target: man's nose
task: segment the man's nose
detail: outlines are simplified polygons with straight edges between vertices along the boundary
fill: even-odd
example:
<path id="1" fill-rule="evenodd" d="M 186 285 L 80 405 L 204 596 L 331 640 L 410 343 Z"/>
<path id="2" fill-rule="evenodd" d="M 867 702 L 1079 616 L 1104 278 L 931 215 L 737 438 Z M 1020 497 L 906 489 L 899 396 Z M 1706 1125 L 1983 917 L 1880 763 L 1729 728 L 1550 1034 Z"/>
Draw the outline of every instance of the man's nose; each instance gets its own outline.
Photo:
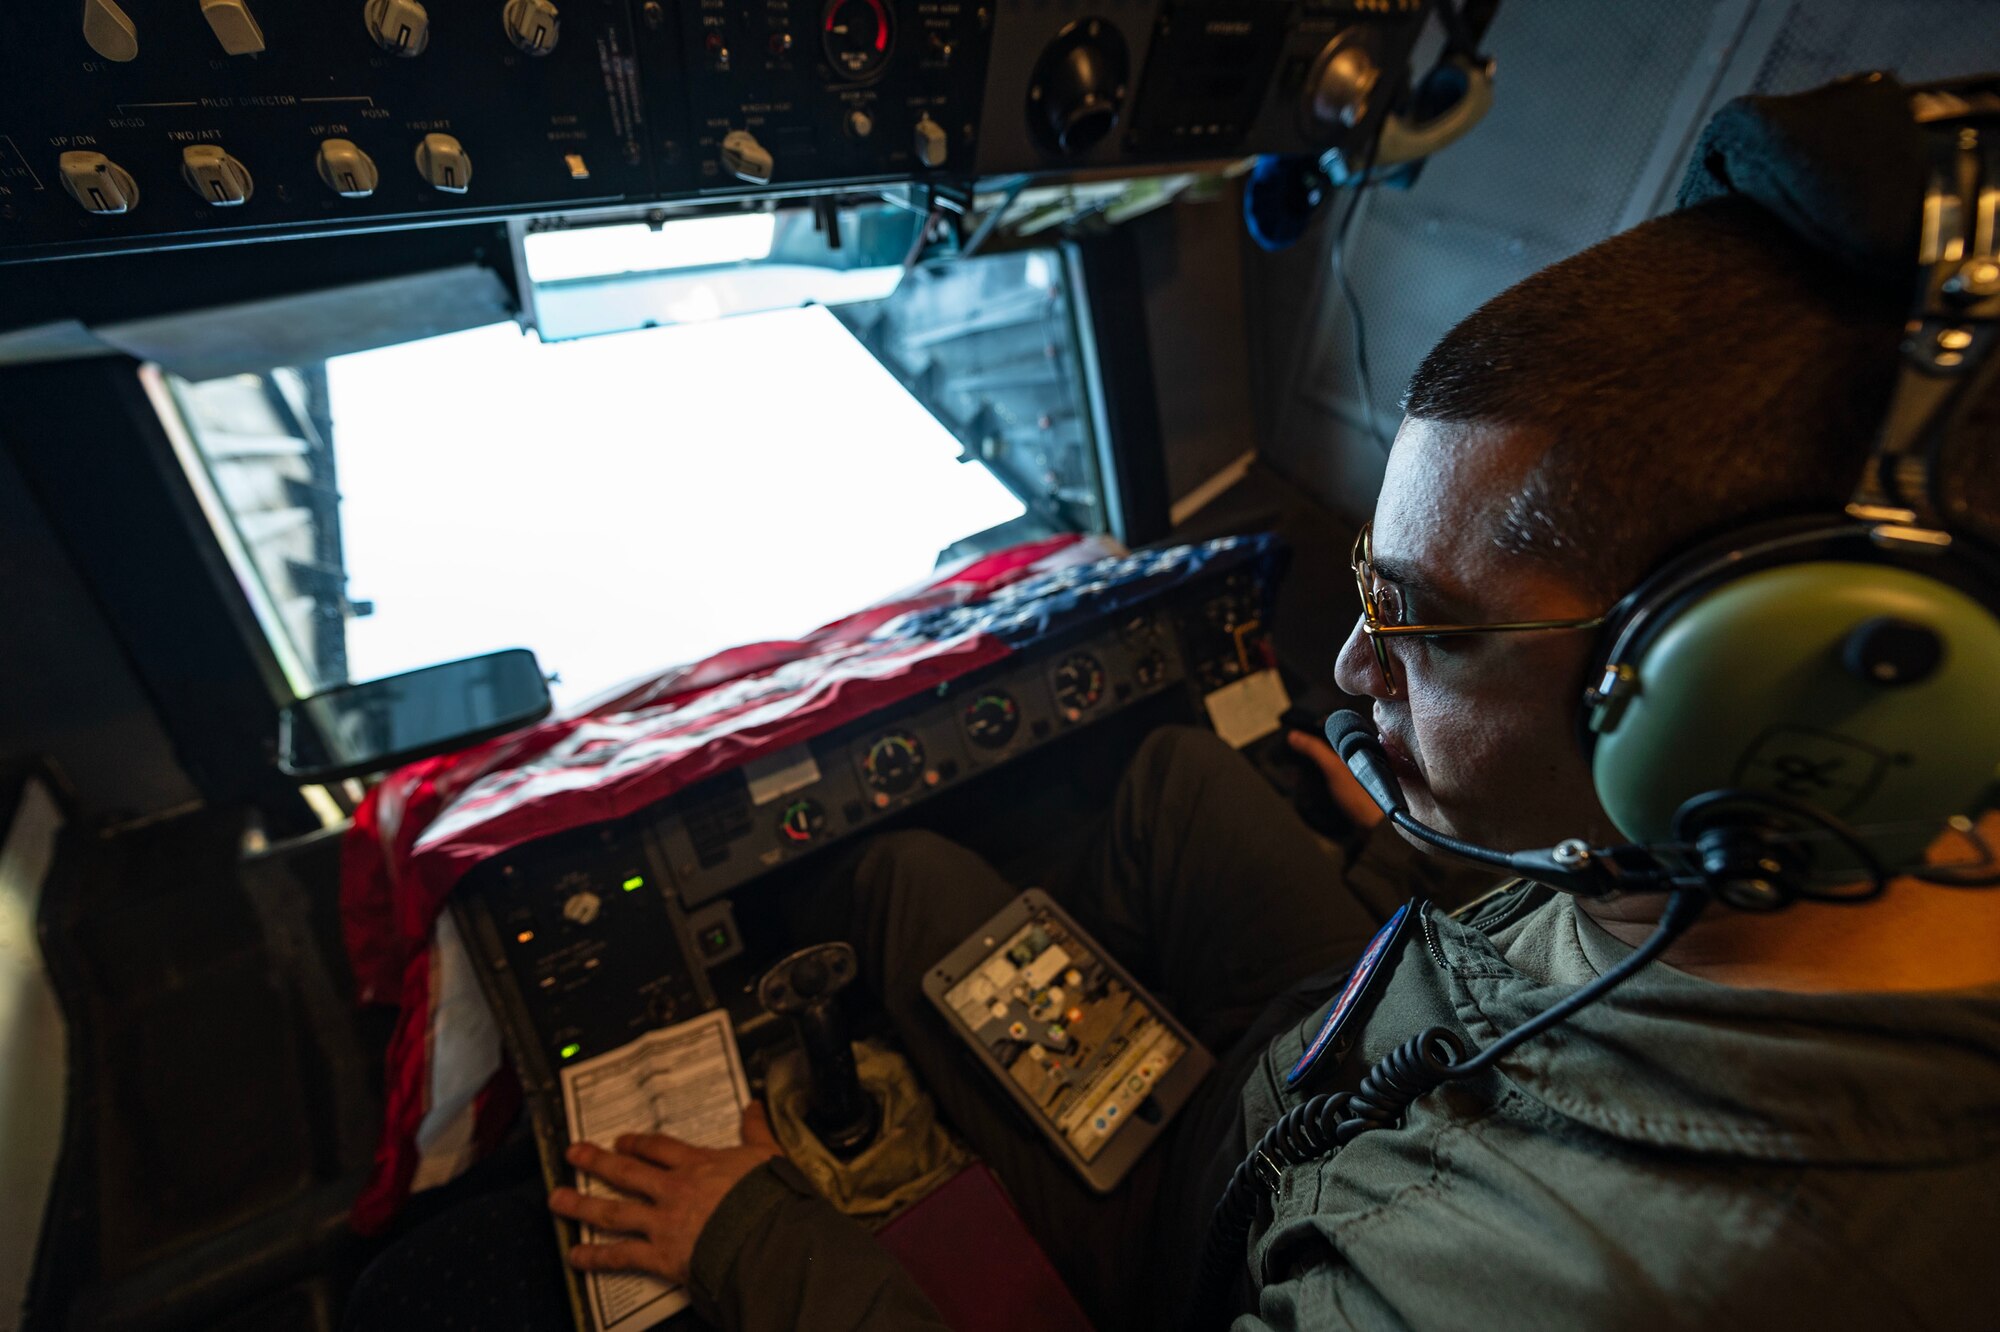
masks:
<path id="1" fill-rule="evenodd" d="M 1363 618 L 1357 615 L 1354 625 L 1336 657 L 1335 676 L 1337 685 L 1347 694 L 1382 699 L 1392 697 L 1382 673 L 1373 647 L 1363 630 Z"/>

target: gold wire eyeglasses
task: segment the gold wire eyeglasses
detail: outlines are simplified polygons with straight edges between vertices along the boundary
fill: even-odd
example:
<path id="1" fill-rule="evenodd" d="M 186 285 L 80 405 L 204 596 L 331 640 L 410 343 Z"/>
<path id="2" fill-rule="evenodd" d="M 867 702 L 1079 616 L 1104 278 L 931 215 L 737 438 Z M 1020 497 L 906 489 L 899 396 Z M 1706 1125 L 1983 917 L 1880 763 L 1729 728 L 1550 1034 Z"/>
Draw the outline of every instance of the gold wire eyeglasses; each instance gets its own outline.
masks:
<path id="1" fill-rule="evenodd" d="M 1400 587 L 1378 577 L 1372 564 L 1371 523 L 1361 527 L 1350 558 L 1363 609 L 1363 630 L 1373 649 L 1388 694 L 1398 693 L 1386 638 L 1393 636 L 1440 637 L 1527 631 L 1595 628 L 1605 623 L 1605 616 L 1464 625 L 1405 623 L 1406 609 Z"/>

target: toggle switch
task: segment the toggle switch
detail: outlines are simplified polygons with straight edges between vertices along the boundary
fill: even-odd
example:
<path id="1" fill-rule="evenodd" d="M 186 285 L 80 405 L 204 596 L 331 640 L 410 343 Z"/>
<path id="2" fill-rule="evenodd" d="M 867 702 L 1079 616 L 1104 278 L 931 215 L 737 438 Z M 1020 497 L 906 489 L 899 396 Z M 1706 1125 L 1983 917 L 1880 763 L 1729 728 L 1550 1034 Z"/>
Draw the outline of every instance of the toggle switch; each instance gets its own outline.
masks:
<path id="1" fill-rule="evenodd" d="M 469 157 L 455 137 L 439 133 L 426 134 L 415 151 L 415 160 L 420 176 L 439 191 L 461 194 L 466 192 L 472 172 Z"/>
<path id="2" fill-rule="evenodd" d="M 63 186 L 75 201 L 88 212 L 96 214 L 123 214 L 137 207 L 140 191 L 130 174 L 100 153 L 89 151 L 69 151 L 59 157 L 59 170 Z"/>
<path id="3" fill-rule="evenodd" d="M 217 207 L 238 207 L 248 201 L 254 191 L 254 182 L 249 171 L 243 164 L 216 144 L 198 144 L 183 149 L 182 175 L 187 184 L 208 203 Z"/>
<path id="4" fill-rule="evenodd" d="M 260 27 L 251 13 L 245 0 L 201 0 L 201 11 L 225 53 L 232 56 L 260 53 L 265 49 L 265 41 Z"/>
<path id="5" fill-rule="evenodd" d="M 370 35 L 379 46 L 393 54 L 404 57 L 413 57 L 422 53 L 428 45 L 429 30 L 427 10 L 418 0 L 368 0 L 364 13 L 364 21 Z"/>
<path id="6" fill-rule="evenodd" d="M 915 126 L 914 141 L 914 152 L 919 162 L 926 168 L 938 168 L 944 164 L 948 155 L 948 141 L 945 129 L 924 113 Z"/>
<path id="7" fill-rule="evenodd" d="M 558 8 L 549 0 L 509 0 L 503 11 L 503 24 L 509 39 L 516 47 L 533 56 L 546 56 L 555 48 L 559 34 Z"/>
<path id="8" fill-rule="evenodd" d="M 372 159 L 354 143 L 345 139 L 333 138 L 322 141 L 316 157 L 316 167 L 321 180 L 337 194 L 345 198 L 367 198 L 374 192 L 379 182 L 379 173 Z"/>
<path id="9" fill-rule="evenodd" d="M 734 130 L 725 135 L 720 148 L 720 158 L 723 168 L 738 179 L 748 183 L 761 185 L 770 183 L 774 170 L 774 161 L 772 156 L 748 130 Z"/>
<path id="10" fill-rule="evenodd" d="M 82 31 L 87 44 L 102 58 L 116 62 L 129 62 L 139 53 L 136 27 L 122 8 L 113 0 L 82 0 Z"/>
<path id="11" fill-rule="evenodd" d="M 845 120 L 845 127 L 848 134 L 855 139 L 866 139 L 872 134 L 874 127 L 873 118 L 865 111 L 857 108 L 849 112 Z"/>

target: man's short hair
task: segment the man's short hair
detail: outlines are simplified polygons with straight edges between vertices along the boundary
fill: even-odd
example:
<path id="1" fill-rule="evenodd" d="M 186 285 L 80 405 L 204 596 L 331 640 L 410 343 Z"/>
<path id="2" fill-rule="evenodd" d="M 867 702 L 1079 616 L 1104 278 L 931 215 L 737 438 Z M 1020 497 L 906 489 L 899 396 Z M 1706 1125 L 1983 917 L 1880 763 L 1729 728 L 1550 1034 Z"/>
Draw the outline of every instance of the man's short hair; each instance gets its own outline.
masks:
<path id="1" fill-rule="evenodd" d="M 1424 359 L 1410 383 L 1404 407 L 1411 417 L 1501 429 L 1538 454 L 1521 488 L 1492 513 L 1492 539 L 1504 549 L 1549 562 L 1610 603 L 1669 554 L 1740 522 L 1795 513 L 1836 512 L 1851 494 L 1887 406 L 1906 302 L 1859 284 L 1753 205 L 1725 198 L 1655 219 L 1541 271 L 1499 295 L 1451 330 Z"/>

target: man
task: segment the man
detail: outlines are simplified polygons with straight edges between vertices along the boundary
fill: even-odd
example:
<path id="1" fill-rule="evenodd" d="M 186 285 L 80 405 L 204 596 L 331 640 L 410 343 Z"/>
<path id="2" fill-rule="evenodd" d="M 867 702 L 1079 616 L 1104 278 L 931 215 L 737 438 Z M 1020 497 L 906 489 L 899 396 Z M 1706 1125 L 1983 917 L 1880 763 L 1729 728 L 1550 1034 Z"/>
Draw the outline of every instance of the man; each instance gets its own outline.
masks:
<path id="1" fill-rule="evenodd" d="M 1478 1077 L 1418 1099 L 1402 1121 L 1284 1175 L 1243 1252 L 1231 1307 L 1238 1328 L 1967 1327 L 1995 1325 L 1990 1248 L 2000 1228 L 2000 894 L 1951 893 L 1900 879 L 1882 901 L 1854 910 L 1804 903 L 1773 917 L 1714 911 L 1622 991 Z M 1904 296 L 1861 287 L 1753 206 L 1730 199 L 1655 220 L 1531 278 L 1483 308 L 1441 341 L 1416 374 L 1372 523 L 1372 590 L 1407 621 L 1473 626 L 1600 616 L 1647 568 L 1712 531 L 1770 514 L 1835 511 L 1850 489 L 1886 401 Z M 1203 1091 L 1119 1194 L 1096 1199 L 1006 1113 L 916 991 L 922 972 L 1015 892 L 970 854 L 920 833 L 877 843 L 855 874 L 851 933 L 905 1047 L 943 1108 L 1009 1185 L 1035 1233 L 1100 1326 L 1171 1326 L 1183 1316 L 1210 1209 L 1247 1146 L 1306 1094 L 1352 1087 L 1369 1064 L 1432 1023 L 1485 1045 L 1603 972 L 1649 931 L 1659 903 L 1582 904 L 1517 884 L 1458 920 L 1424 911 L 1345 1058 L 1295 1091 L 1284 1086 L 1341 973 L 1393 900 L 1370 888 L 1378 841 L 1350 869 L 1352 895 L 1234 756 L 1188 733 L 1151 740 L 1121 790 L 1104 840 L 1056 893 L 1223 1057 Z M 571 1255 L 579 1268 L 638 1267 L 685 1279 L 724 1328 L 937 1326 L 936 1315 L 884 1251 L 802 1185 L 753 1112 L 741 1149 L 706 1153 L 656 1138 L 572 1151 L 571 1162 L 643 1200 L 608 1204 L 558 1189 L 553 1208 L 636 1236 Z M 1413 814 L 1449 833 L 1505 848 L 1614 837 L 1573 736 L 1592 640 L 1582 629 L 1370 640 L 1356 626 L 1337 662 L 1343 688 L 1368 697 Z"/>

